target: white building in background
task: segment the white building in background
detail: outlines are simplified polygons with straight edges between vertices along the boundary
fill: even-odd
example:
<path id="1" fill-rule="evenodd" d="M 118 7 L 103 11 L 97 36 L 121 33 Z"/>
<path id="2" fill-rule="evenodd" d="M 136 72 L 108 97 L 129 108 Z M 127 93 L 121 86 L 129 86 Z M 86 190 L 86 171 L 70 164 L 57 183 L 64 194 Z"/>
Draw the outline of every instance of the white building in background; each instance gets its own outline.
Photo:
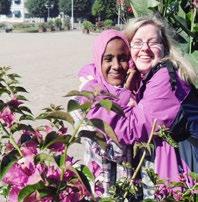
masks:
<path id="1" fill-rule="evenodd" d="M 26 8 L 25 7 L 25 1 L 27 0 L 12 0 L 11 7 L 11 11 L 9 15 L 0 15 L 0 21 L 3 22 L 24 22 L 27 17 L 28 17 L 28 13 Z"/>

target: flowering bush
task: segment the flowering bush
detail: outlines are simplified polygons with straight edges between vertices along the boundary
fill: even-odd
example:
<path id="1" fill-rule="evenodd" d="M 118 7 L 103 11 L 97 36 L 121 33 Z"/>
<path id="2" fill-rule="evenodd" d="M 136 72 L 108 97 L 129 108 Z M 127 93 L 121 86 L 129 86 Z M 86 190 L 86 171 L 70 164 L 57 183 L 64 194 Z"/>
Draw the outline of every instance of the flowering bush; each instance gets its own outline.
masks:
<path id="1" fill-rule="evenodd" d="M 81 164 L 72 157 L 68 155 L 68 148 L 73 144 L 79 141 L 81 137 L 79 131 L 83 124 L 87 124 L 99 128 L 101 132 L 97 132 L 92 138 L 104 147 L 105 144 L 102 132 L 106 134 L 116 143 L 119 144 L 115 134 L 112 129 L 101 120 L 94 119 L 89 120 L 85 117 L 95 101 L 102 106 L 110 110 L 120 111 L 121 109 L 110 101 L 106 99 L 101 100 L 98 92 L 76 91 L 72 91 L 66 96 L 83 96 L 87 98 L 87 103 L 80 105 L 76 100 L 69 100 L 67 111 L 60 106 L 52 105 L 44 110 L 36 119 L 31 111 L 25 104 L 27 100 L 24 95 L 27 91 L 18 84 L 18 74 L 10 73 L 10 69 L 3 66 L 0 70 L 0 139 L 1 162 L 0 169 L 0 176 L 1 184 L 0 189 L 1 193 L 8 201 L 31 202 L 52 202 L 56 201 L 60 202 L 99 201 L 117 202 L 122 201 L 137 201 L 137 196 L 142 186 L 142 182 L 136 178 L 141 166 L 147 152 L 151 152 L 152 148 L 151 144 L 156 125 L 154 122 L 149 141 L 146 143 L 139 143 L 134 146 L 134 154 L 139 149 L 143 149 L 144 151 L 137 168 L 134 168 L 134 173 L 131 179 L 122 178 L 113 185 L 110 190 L 110 195 L 107 199 L 102 196 L 103 190 L 99 183 L 95 189 L 95 193 L 92 193 L 91 184 L 101 171 L 99 166 L 95 161 L 91 162 L 92 173 L 87 166 Z M 193 187 L 189 187 L 182 176 L 179 182 L 174 182 L 168 183 L 161 180 L 152 170 L 148 170 L 147 172 L 155 186 L 155 199 L 149 199 L 149 201 L 196 201 L 198 186 L 198 175 L 194 173 L 191 174 L 196 183 Z M 162 127 L 159 131 L 158 136 L 166 139 L 171 145 L 176 146 L 176 144 L 167 133 L 167 129 Z M 83 112 L 83 119 L 76 125 L 70 112 L 79 109 Z M 43 119 L 43 124 L 33 128 L 37 119 Z M 94 198 L 97 194 L 98 198 Z"/>
<path id="2" fill-rule="evenodd" d="M 49 106 L 38 118 L 45 119 L 46 123 L 43 125 L 35 128 L 26 122 L 31 120 L 35 120 L 30 109 L 24 105 L 26 99 L 23 94 L 27 91 L 22 87 L 18 85 L 18 74 L 9 74 L 9 68 L 4 67 L 0 69 L 0 91 L 1 97 L 0 104 L 1 154 L 2 154 L 0 178 L 4 184 L 1 187 L 2 194 L 6 197 L 8 201 L 63 201 L 67 202 L 72 201 L 92 200 L 93 198 L 88 180 L 92 180 L 93 176 L 86 166 L 80 165 L 71 157 L 67 153 L 68 147 L 72 144 L 77 141 L 76 132 L 72 135 L 68 134 L 67 126 L 65 126 L 65 122 L 72 124 L 74 122 L 71 116 L 67 113 L 62 111 L 62 107 Z"/>

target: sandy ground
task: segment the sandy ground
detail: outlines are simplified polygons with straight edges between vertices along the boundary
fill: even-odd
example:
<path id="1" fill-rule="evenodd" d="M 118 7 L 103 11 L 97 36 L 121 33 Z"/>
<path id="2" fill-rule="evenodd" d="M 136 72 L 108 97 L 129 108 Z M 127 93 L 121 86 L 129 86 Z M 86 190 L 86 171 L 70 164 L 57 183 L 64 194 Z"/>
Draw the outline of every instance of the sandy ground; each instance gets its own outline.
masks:
<path id="1" fill-rule="evenodd" d="M 46 107 L 53 103 L 57 105 L 61 105 L 66 106 L 66 100 L 63 96 L 71 90 L 78 89 L 79 82 L 76 75 L 80 67 L 91 61 L 92 51 L 91 53 L 92 43 L 97 34 L 92 34 L 86 35 L 79 31 L 66 31 L 68 32 L 44 33 L 36 33 L 32 34 L 26 33 L 0 33 L 0 66 L 11 66 L 14 72 L 22 76 L 21 81 L 21 85 L 26 88 L 29 92 L 27 96 L 29 100 L 28 104 L 31 108 L 35 115 L 38 115 L 42 108 Z M 83 146 L 78 144 L 71 148 L 71 153 L 77 158 L 82 159 L 83 151 Z"/>

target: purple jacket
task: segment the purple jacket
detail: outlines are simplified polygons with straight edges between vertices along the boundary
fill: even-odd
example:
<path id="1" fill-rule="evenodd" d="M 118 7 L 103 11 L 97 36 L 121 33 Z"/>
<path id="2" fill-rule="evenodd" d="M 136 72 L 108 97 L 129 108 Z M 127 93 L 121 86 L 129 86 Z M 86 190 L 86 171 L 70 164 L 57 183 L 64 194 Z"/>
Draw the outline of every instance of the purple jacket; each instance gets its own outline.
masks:
<path id="1" fill-rule="evenodd" d="M 109 123 L 116 133 L 120 141 L 125 144 L 132 144 L 136 141 L 147 141 L 149 136 L 154 119 L 157 119 L 157 123 L 160 125 L 164 125 L 169 128 L 173 122 L 180 107 L 180 104 L 189 92 L 190 88 L 185 82 L 181 80 L 177 77 L 177 91 L 172 91 L 171 85 L 169 81 L 170 79 L 168 71 L 166 68 L 162 68 L 149 80 L 146 86 L 143 97 L 138 103 L 136 107 L 123 107 L 124 113 L 125 111 L 125 116 L 118 115 L 113 112 L 109 112 L 102 108 L 95 109 L 89 113 L 89 118 L 99 118 Z M 155 171 L 159 174 L 161 178 L 166 179 L 173 181 L 178 181 L 179 177 L 179 170 L 183 169 L 184 172 L 188 172 L 189 170 L 187 166 L 178 155 L 175 149 L 164 141 L 158 140 L 156 143 L 155 166 Z M 180 166 L 180 162 L 182 162 Z"/>

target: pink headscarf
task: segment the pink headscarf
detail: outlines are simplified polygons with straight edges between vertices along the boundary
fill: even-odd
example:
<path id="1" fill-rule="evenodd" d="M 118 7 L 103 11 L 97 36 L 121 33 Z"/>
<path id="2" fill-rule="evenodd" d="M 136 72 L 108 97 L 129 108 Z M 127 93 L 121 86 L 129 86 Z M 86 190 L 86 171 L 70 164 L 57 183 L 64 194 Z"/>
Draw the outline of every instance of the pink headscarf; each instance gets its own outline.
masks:
<path id="1" fill-rule="evenodd" d="M 105 89 L 110 93 L 116 95 L 117 95 L 122 88 L 114 86 L 113 86 L 106 81 L 103 76 L 101 68 L 102 58 L 106 48 L 108 42 L 115 38 L 119 38 L 123 40 L 126 44 L 129 49 L 130 49 L 129 43 L 124 35 L 121 31 L 119 31 L 112 29 L 108 29 L 110 30 L 106 30 L 99 34 L 96 39 L 93 46 L 93 64 L 90 64 L 83 67 L 80 71 L 78 75 L 80 77 L 86 76 L 89 75 L 93 76 L 95 83 L 97 82 L 98 86 L 102 89 L 105 90 Z M 132 65 L 132 60 L 130 60 L 129 62 L 129 66 L 131 69 Z"/>

